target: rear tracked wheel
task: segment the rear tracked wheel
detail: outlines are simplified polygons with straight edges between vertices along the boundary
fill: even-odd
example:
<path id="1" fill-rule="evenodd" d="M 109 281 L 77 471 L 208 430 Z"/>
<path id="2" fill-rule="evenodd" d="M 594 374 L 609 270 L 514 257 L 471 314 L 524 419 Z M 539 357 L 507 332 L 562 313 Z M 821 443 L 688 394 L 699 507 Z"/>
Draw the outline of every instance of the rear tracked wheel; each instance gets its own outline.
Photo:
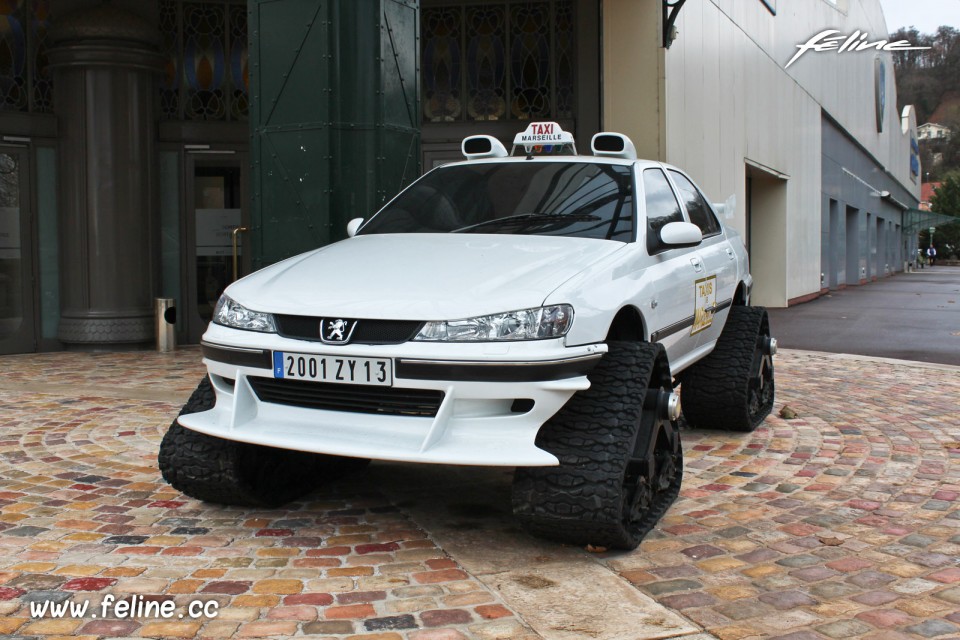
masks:
<path id="1" fill-rule="evenodd" d="M 669 401 L 672 387 L 667 358 L 660 344 L 610 342 L 608 352 L 589 376 L 591 387 L 574 395 L 566 405 L 542 427 L 535 443 L 558 457 L 560 467 L 517 468 L 513 486 L 513 510 L 519 522 L 531 534 L 568 543 L 634 550 L 678 496 L 682 475 L 682 451 L 676 422 L 669 419 Z"/>
<path id="2" fill-rule="evenodd" d="M 369 460 L 315 454 L 230 441 L 186 429 L 174 420 L 162 441 L 158 457 L 159 466 L 164 479 L 176 489 L 187 495 L 204 501 L 232 505 L 263 507 L 279 506 L 309 492 L 321 483 L 363 468 Z M 215 394 L 209 379 L 205 377 L 182 409 L 180 415 L 205 411 L 215 406 Z"/>
<path id="3" fill-rule="evenodd" d="M 763 422 L 773 407 L 775 390 L 773 358 L 776 348 L 770 334 L 768 315 L 764 307 L 733 306 L 714 351 L 680 375 L 682 385 L 683 413 L 688 423 L 695 428 L 709 428 L 748 432 L 752 431 Z"/>

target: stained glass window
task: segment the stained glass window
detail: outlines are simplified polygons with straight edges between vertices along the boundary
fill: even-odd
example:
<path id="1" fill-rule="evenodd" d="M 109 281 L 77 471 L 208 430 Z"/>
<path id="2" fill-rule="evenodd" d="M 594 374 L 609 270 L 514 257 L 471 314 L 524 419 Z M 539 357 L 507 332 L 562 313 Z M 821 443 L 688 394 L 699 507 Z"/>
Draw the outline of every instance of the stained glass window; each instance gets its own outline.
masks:
<path id="1" fill-rule="evenodd" d="M 440 0 L 423 7 L 421 15 L 422 50 L 421 67 L 423 122 L 442 122 L 545 118 L 572 118 L 574 99 L 574 16 L 572 0 L 504 0 L 474 4 Z"/>
<path id="2" fill-rule="evenodd" d="M 187 119 L 200 120 L 226 120 L 225 74 L 225 10 L 223 6 L 201 3 L 184 4 L 183 29 L 184 51 L 184 69 L 187 86 L 185 96 L 185 115 Z"/>
<path id="3" fill-rule="evenodd" d="M 232 120 L 247 120 L 249 109 L 249 83 L 247 29 L 247 10 L 245 5 L 229 6 L 230 60 L 230 72 L 229 76 L 230 90 L 232 92 L 231 109 Z"/>
<path id="4" fill-rule="evenodd" d="M 555 112 L 558 117 L 565 118 L 572 118 L 574 114 L 574 67 L 575 51 L 573 46 L 575 29 L 574 22 L 573 7 L 571 2 L 561 2 L 556 5 L 554 24 L 555 44 L 554 48 L 555 98 Z"/>
<path id="5" fill-rule="evenodd" d="M 173 0 L 161 0 L 159 7 L 160 28 L 162 35 L 162 53 L 164 57 L 164 70 L 160 78 L 160 105 L 162 117 L 166 119 L 178 119 L 180 111 L 180 80 L 182 72 L 182 62 L 180 38 L 178 3 Z"/>
<path id="6" fill-rule="evenodd" d="M 545 3 L 525 3 L 511 6 L 511 65 L 512 69 L 511 104 L 512 115 L 519 119 L 539 118 L 550 115 L 550 59 L 549 30 L 551 26 L 549 6 Z"/>
<path id="7" fill-rule="evenodd" d="M 466 57 L 468 90 L 468 118 L 474 120 L 495 120 L 503 118 L 506 112 L 505 70 L 506 56 L 506 39 L 505 35 L 506 19 L 506 12 L 502 6 L 468 7 L 466 14 L 466 41 L 467 53 Z"/>
<path id="8" fill-rule="evenodd" d="M 431 35 L 423 47 L 421 63 L 424 68 L 429 68 L 432 72 L 423 76 L 423 108 L 425 121 L 441 122 L 458 120 L 462 112 L 461 75 L 461 37 L 462 7 L 442 7 L 440 8 L 423 8 L 421 16 L 422 29 Z"/>
<path id="9" fill-rule="evenodd" d="M 26 31 L 24 27 L 25 9 L 22 1 L 0 3 L 0 90 L 3 110 L 27 111 L 28 101 L 26 63 L 27 54 Z"/>
<path id="10" fill-rule="evenodd" d="M 247 21 L 246 5 L 241 1 L 204 1 L 160 0 L 160 24 L 166 61 L 166 73 L 161 77 L 160 95 L 162 117 L 166 119 L 228 121 L 247 120 L 249 104 Z"/>
<path id="11" fill-rule="evenodd" d="M 34 49 L 34 62 L 32 71 L 33 83 L 33 110 L 41 112 L 52 112 L 52 74 L 49 68 L 47 53 L 49 45 L 48 35 L 50 24 L 50 13 L 49 0 L 33 0 L 33 10 L 31 21 Z"/>
<path id="12" fill-rule="evenodd" d="M 52 112 L 52 79 L 47 63 L 48 31 L 50 24 L 49 0 L 0 0 L 0 110 L 46 112 Z"/>

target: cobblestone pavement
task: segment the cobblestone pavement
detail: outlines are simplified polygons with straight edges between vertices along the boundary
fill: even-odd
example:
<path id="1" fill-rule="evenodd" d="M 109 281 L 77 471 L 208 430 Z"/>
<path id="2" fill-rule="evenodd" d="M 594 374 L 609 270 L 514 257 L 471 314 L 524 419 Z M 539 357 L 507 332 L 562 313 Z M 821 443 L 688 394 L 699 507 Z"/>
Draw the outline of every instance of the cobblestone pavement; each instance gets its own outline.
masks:
<path id="1" fill-rule="evenodd" d="M 783 637 L 798 640 L 818 638 L 960 638 L 960 368 L 933 367 L 813 353 L 788 352 L 777 358 L 777 408 L 788 404 L 799 416 L 789 421 L 774 415 L 752 434 L 731 434 L 696 431 L 685 432 L 685 478 L 681 498 L 638 553 L 606 562 L 641 589 L 723 639 Z"/>
<path id="2" fill-rule="evenodd" d="M 777 410 L 788 404 L 799 416 L 790 420 L 773 416 L 753 434 L 684 431 L 685 477 L 681 497 L 637 552 L 596 554 L 533 540 L 517 531 L 509 517 L 509 473 L 499 470 L 375 463 L 366 476 L 326 488 L 285 509 L 258 511 L 212 506 L 184 497 L 162 482 L 156 467 L 156 452 L 162 433 L 202 374 L 195 348 L 172 354 L 41 354 L 0 359 L 0 637 L 204 637 L 309 636 L 423 640 L 465 638 L 831 638 L 960 638 L 960 369 L 785 350 L 777 358 Z M 176 613 L 167 621 L 153 616 L 93 617 L 111 597 L 134 603 L 172 601 Z M 84 615 L 33 615 L 31 603 L 90 602 Z M 603 609 L 604 598 L 616 610 L 629 602 L 650 616 L 626 621 Z M 191 618 L 186 606 L 193 600 L 217 602 L 218 616 Z M 604 613 L 591 619 L 577 605 Z"/>

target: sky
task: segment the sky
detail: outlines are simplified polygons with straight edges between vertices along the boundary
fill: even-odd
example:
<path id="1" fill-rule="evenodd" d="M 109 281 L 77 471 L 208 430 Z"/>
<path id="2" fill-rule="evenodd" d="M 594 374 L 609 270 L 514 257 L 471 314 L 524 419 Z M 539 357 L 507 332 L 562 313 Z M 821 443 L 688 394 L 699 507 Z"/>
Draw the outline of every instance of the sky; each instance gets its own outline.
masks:
<path id="1" fill-rule="evenodd" d="M 921 33 L 933 33 L 940 25 L 946 25 L 960 29 L 960 0 L 880 0 L 886 18 L 888 29 L 894 32 L 897 28 L 914 25 Z"/>

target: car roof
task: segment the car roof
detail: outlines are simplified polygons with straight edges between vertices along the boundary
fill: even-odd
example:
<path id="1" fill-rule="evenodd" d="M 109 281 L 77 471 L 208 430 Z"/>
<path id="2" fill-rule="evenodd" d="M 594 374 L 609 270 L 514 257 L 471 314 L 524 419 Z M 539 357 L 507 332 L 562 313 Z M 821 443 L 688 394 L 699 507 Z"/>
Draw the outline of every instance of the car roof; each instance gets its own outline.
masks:
<path id="1" fill-rule="evenodd" d="M 652 160 L 642 159 L 628 159 L 608 157 L 579 155 L 537 155 L 531 156 L 517 155 L 519 156 L 481 158 L 469 160 L 462 160 L 444 164 L 437 167 L 466 166 L 481 164 L 505 164 L 535 162 L 600 164 L 626 166 L 634 166 L 639 170 L 650 168 L 662 168 L 682 171 L 674 166 Z"/>

